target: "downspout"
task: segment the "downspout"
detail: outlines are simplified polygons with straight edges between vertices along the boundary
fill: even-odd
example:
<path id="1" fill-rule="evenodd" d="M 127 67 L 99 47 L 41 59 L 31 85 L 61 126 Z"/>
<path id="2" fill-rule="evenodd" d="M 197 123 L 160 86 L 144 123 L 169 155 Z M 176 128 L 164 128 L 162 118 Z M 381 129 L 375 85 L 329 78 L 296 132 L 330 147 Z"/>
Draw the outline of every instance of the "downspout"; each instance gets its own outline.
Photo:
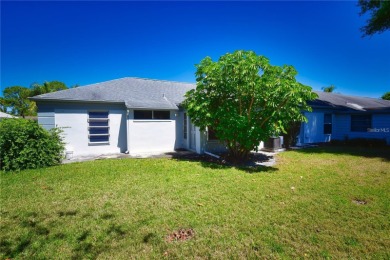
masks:
<path id="1" fill-rule="evenodd" d="M 129 142 L 130 144 L 129 139 L 129 109 L 127 109 L 126 112 L 126 134 L 127 150 L 126 149 L 125 154 L 129 154 Z"/>

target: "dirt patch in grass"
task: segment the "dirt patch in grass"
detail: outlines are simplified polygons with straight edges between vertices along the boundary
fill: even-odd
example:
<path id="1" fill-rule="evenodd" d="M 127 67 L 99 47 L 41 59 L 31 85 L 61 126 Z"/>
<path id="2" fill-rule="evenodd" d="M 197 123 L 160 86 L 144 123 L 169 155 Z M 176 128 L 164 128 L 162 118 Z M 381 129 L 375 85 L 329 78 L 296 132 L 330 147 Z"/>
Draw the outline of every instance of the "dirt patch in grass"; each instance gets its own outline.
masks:
<path id="1" fill-rule="evenodd" d="M 166 241 L 168 242 L 179 241 L 183 241 L 191 239 L 195 234 L 194 230 L 191 228 L 187 229 L 180 229 L 171 233 L 166 237 Z"/>
<path id="2" fill-rule="evenodd" d="M 353 199 L 352 202 L 358 205 L 365 205 L 369 202 L 363 199 Z"/>

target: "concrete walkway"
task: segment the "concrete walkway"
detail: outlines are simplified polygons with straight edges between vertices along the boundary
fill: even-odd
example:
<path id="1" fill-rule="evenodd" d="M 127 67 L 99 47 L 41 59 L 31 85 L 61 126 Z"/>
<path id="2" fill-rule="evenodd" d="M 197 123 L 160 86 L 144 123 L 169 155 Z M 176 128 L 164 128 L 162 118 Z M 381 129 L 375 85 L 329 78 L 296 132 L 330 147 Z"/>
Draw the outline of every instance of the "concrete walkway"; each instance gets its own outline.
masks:
<path id="1" fill-rule="evenodd" d="M 270 167 L 274 166 L 276 164 L 276 160 L 275 155 L 279 152 L 271 152 L 259 151 L 258 154 L 262 154 L 268 157 L 268 160 L 257 162 L 256 161 L 256 165 L 260 165 Z"/>
<path id="2" fill-rule="evenodd" d="M 189 151 L 182 150 L 178 150 L 178 151 L 166 153 L 149 155 L 131 155 L 123 153 L 107 154 L 103 155 L 91 155 L 79 156 L 75 156 L 69 159 L 65 159 L 61 162 L 64 164 L 78 162 L 92 161 L 96 160 L 111 159 L 132 158 L 174 158 L 188 155 L 192 154 L 196 154 L 196 153 Z"/>
<path id="3" fill-rule="evenodd" d="M 93 155 L 79 156 L 75 156 L 69 159 L 65 159 L 61 162 L 64 164 L 89 161 L 109 159 L 134 158 L 174 158 L 178 159 L 199 160 L 203 160 L 201 159 L 210 156 L 205 154 L 201 155 L 195 153 L 191 151 L 183 150 L 176 150 L 178 151 L 165 153 L 154 155 L 140 155 L 136 156 L 123 153 L 119 153 L 102 155 Z M 270 152 L 260 151 L 253 154 L 254 161 L 253 162 L 254 165 L 260 165 L 270 167 L 276 164 L 275 154 L 278 152 Z"/>

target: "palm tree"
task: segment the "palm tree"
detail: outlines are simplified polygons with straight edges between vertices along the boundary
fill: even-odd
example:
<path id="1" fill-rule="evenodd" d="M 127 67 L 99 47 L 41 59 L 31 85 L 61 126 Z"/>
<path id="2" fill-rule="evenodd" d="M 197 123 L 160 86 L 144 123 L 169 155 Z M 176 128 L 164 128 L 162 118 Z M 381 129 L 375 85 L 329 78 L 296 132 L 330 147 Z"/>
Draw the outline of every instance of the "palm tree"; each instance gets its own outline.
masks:
<path id="1" fill-rule="evenodd" d="M 390 91 L 388 92 L 386 92 L 381 98 L 385 100 L 390 100 Z"/>
<path id="2" fill-rule="evenodd" d="M 331 93 L 332 92 L 337 88 L 332 84 L 333 85 L 331 85 L 327 87 L 322 87 L 322 90 L 325 92 Z"/>
<path id="3" fill-rule="evenodd" d="M 48 82 L 47 81 L 42 84 L 36 83 L 32 84 L 32 91 L 34 95 L 38 95 L 48 93 L 57 91 L 62 90 L 68 89 L 68 87 L 62 82 L 58 81 L 54 81 Z"/>

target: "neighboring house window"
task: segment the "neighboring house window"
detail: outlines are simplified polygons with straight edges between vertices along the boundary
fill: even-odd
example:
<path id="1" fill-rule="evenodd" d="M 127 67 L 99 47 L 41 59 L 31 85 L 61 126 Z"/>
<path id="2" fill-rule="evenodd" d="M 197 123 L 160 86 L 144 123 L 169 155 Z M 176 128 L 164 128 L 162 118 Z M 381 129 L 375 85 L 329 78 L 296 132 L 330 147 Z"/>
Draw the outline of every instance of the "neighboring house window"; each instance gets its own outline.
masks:
<path id="1" fill-rule="evenodd" d="M 332 114 L 324 114 L 324 134 L 332 134 Z"/>
<path id="2" fill-rule="evenodd" d="M 184 113 L 183 126 L 183 135 L 184 139 L 187 139 L 187 115 L 188 114 Z"/>
<path id="3" fill-rule="evenodd" d="M 208 139 L 207 140 L 209 141 L 218 140 L 217 135 L 216 137 L 216 133 L 214 129 L 210 127 L 208 127 L 208 132 L 207 130 L 208 135 Z"/>
<path id="4" fill-rule="evenodd" d="M 134 110 L 134 119 L 153 119 L 153 111 L 149 110 Z"/>
<path id="5" fill-rule="evenodd" d="M 161 111 L 155 110 L 157 111 L 153 111 L 153 119 L 170 119 L 170 111 Z"/>
<path id="6" fill-rule="evenodd" d="M 170 111 L 162 110 L 134 110 L 134 119 L 170 119 Z"/>
<path id="7" fill-rule="evenodd" d="M 89 112 L 89 116 L 88 120 L 89 126 L 88 128 L 89 132 L 89 142 L 92 143 L 108 143 L 109 141 L 109 119 L 108 115 L 109 115 L 108 111 L 92 111 L 94 112 Z"/>
<path id="8" fill-rule="evenodd" d="M 369 127 L 370 129 L 372 125 L 372 119 L 371 115 L 351 115 L 351 131 L 354 132 L 367 132 Z"/>

